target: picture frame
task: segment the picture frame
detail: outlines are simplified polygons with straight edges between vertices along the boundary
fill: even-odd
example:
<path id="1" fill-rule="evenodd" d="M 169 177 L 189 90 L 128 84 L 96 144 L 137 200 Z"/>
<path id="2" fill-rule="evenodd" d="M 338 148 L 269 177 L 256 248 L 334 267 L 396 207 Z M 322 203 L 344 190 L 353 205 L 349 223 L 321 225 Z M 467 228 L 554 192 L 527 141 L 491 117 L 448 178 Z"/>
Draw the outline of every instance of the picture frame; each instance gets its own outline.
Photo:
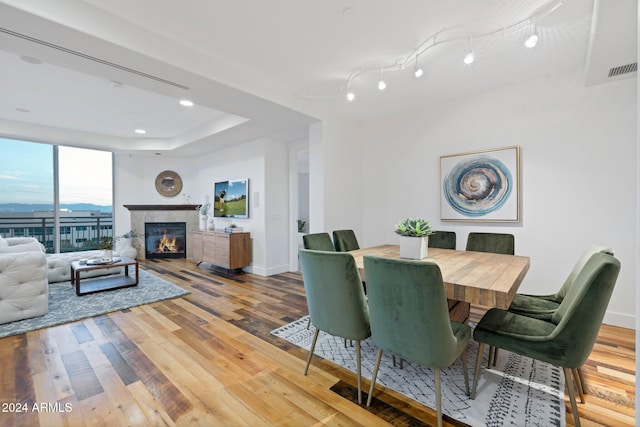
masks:
<path id="1" fill-rule="evenodd" d="M 213 213 L 214 217 L 245 218 L 249 218 L 249 179 L 237 179 L 215 182 L 214 187 L 214 194 Z"/>
<path id="2" fill-rule="evenodd" d="M 180 193 L 183 185 L 180 176 L 176 172 L 168 170 L 159 173 L 155 180 L 155 185 L 157 192 L 163 196 L 168 197 L 174 197 Z"/>
<path id="3" fill-rule="evenodd" d="M 520 146 L 511 146 L 507 147 L 440 156 L 440 186 L 441 196 L 440 205 L 442 221 L 486 222 L 519 222 L 521 198 L 520 193 Z"/>

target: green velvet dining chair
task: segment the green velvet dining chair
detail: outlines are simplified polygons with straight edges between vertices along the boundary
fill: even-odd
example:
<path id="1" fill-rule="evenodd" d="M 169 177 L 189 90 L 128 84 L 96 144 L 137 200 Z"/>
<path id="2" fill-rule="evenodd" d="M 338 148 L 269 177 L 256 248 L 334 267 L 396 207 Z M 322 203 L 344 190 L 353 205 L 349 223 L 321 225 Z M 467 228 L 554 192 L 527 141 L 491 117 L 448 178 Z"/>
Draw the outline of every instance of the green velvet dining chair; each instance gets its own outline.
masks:
<path id="1" fill-rule="evenodd" d="M 613 250 L 602 245 L 592 244 L 584 251 L 579 259 L 559 290 L 555 293 L 550 295 L 542 295 L 516 294 L 508 310 L 515 313 L 544 320 L 550 320 L 553 315 L 558 308 L 570 289 L 573 285 L 577 276 L 584 267 L 591 256 L 596 253 L 604 253 L 614 255 Z M 581 366 L 575 371 L 577 372 L 581 401 L 584 402 L 584 394 L 587 394 L 587 389 Z"/>
<path id="2" fill-rule="evenodd" d="M 304 374 L 307 375 L 311 360 L 320 331 L 356 342 L 358 402 L 362 404 L 361 359 L 361 341 L 371 336 L 370 329 L 369 312 L 359 272 L 353 257 L 347 253 L 308 250 L 299 249 L 299 255 L 305 291 L 311 323 L 316 329 L 308 356 Z"/>
<path id="3" fill-rule="evenodd" d="M 326 251 L 335 251 L 334 245 L 329 234 L 325 232 L 317 233 L 303 235 L 303 245 L 305 249 L 317 250 Z"/>
<path id="4" fill-rule="evenodd" d="M 428 241 L 428 247 L 446 249 L 456 249 L 456 233 L 451 231 L 442 231 L 436 230 L 433 234 L 429 236 Z"/>
<path id="5" fill-rule="evenodd" d="M 472 232 L 469 233 L 466 245 L 466 251 L 471 251 L 493 253 L 499 254 L 514 255 L 515 251 L 515 240 L 513 234 L 499 233 Z M 497 360 L 497 350 L 492 347 L 489 350 L 488 367 L 494 365 L 495 367 Z"/>
<path id="6" fill-rule="evenodd" d="M 548 321 L 522 315 L 505 310 L 494 308 L 486 312 L 474 330 L 474 338 L 479 344 L 473 388 L 472 398 L 475 398 L 483 350 L 486 344 L 561 367 L 563 369 L 575 425 L 581 426 L 575 397 L 574 380 L 581 391 L 577 369 L 583 365 L 591 353 L 615 285 L 620 269 L 620 262 L 610 254 L 596 253 L 591 256 L 576 278 L 562 302 Z"/>
<path id="7" fill-rule="evenodd" d="M 438 426 L 442 426 L 442 413 L 440 369 L 448 367 L 461 357 L 468 394 L 469 388 L 465 349 L 471 336 L 471 330 L 467 325 L 450 320 L 442 276 L 439 266 L 433 262 L 365 256 L 364 261 L 368 290 L 368 299 L 372 340 L 379 348 L 376 359 L 367 402 L 368 407 L 371 402 L 383 350 L 406 360 L 435 369 L 436 399 Z"/>
<path id="8" fill-rule="evenodd" d="M 509 311 L 520 314 L 545 320 L 550 320 L 553 314 L 557 309 L 574 283 L 578 275 L 592 255 L 596 253 L 604 253 L 614 255 L 613 250 L 602 245 L 592 244 L 584 251 L 576 263 L 561 287 L 556 293 L 549 295 L 544 295 L 516 294 L 509 308 Z"/>
<path id="9" fill-rule="evenodd" d="M 492 253 L 514 255 L 515 251 L 515 242 L 513 234 L 499 233 L 470 232 L 468 236 L 466 247 L 467 251 L 487 252 Z"/>
<path id="10" fill-rule="evenodd" d="M 343 230 L 337 230 L 333 231 L 333 238 L 335 250 L 339 252 L 346 252 L 354 250 L 360 249 L 356 236 L 353 230 L 349 229 Z"/>

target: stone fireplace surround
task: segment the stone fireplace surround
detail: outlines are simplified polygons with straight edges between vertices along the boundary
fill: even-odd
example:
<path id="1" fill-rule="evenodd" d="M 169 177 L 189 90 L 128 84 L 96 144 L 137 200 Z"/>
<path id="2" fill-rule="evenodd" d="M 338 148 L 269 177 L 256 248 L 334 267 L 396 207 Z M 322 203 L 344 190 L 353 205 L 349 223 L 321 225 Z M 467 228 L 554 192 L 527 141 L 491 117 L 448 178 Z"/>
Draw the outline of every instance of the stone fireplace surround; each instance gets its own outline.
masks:
<path id="1" fill-rule="evenodd" d="M 144 238 L 145 222 L 186 222 L 187 251 L 191 246 L 191 232 L 199 229 L 199 210 L 200 205 L 185 204 L 179 205 L 122 205 L 130 211 L 131 219 L 131 229 L 135 229 L 141 236 L 136 239 L 134 246 L 138 252 L 137 259 L 145 259 Z M 186 253 L 186 258 L 190 258 L 190 254 Z"/>

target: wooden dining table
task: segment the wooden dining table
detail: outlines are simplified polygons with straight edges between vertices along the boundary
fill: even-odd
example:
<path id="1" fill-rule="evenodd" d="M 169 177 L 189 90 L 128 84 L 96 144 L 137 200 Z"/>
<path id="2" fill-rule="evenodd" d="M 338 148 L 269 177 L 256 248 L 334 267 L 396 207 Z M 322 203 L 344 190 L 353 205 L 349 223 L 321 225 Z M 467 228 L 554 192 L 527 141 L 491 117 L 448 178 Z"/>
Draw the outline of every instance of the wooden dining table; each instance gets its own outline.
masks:
<path id="1" fill-rule="evenodd" d="M 511 303 L 518 289 L 530 266 L 529 257 L 480 252 L 433 248 L 428 248 L 428 257 L 422 260 L 436 263 L 440 268 L 445 286 L 445 292 L 448 299 L 491 308 L 495 307 L 503 309 L 507 309 Z M 373 247 L 350 251 L 355 259 L 361 275 L 362 280 L 366 282 L 366 277 L 363 259 L 365 255 L 371 255 L 392 258 L 400 258 L 399 245 L 381 245 Z"/>

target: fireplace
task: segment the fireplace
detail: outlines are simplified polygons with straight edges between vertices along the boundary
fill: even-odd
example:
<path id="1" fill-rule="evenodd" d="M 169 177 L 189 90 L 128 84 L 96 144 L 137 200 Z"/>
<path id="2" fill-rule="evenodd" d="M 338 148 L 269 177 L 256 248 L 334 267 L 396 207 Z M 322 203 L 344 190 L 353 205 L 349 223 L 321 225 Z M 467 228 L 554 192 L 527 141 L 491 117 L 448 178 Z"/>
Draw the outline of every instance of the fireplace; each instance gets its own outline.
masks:
<path id="1" fill-rule="evenodd" d="M 145 255 L 146 259 L 161 258 L 186 258 L 187 251 L 186 244 L 186 222 L 145 222 Z"/>

